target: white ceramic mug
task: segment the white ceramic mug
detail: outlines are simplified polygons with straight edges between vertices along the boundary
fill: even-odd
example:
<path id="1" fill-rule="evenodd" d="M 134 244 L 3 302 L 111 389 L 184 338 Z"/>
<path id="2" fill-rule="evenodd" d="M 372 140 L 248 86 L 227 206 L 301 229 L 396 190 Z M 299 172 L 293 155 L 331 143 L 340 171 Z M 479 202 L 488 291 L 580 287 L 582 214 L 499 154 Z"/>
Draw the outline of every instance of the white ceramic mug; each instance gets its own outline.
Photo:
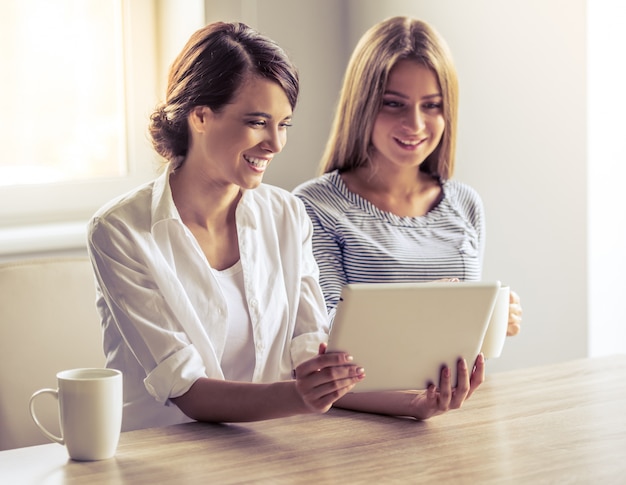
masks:
<path id="1" fill-rule="evenodd" d="M 57 375 L 58 389 L 41 389 L 31 396 L 29 404 L 30 413 L 35 423 L 46 437 L 66 447 L 71 458 L 82 461 L 107 459 L 113 456 L 117 448 L 121 430 L 123 401 L 122 373 L 118 370 L 102 368 L 86 368 L 61 371 Z M 58 400 L 61 437 L 51 434 L 37 419 L 34 406 L 36 397 L 43 394 L 51 394 Z"/>
<path id="2" fill-rule="evenodd" d="M 505 342 L 508 325 L 509 310 L 510 288 L 507 286 L 502 286 L 499 290 L 491 316 L 487 331 L 483 340 L 481 351 L 485 358 L 496 358 L 500 356 Z"/>

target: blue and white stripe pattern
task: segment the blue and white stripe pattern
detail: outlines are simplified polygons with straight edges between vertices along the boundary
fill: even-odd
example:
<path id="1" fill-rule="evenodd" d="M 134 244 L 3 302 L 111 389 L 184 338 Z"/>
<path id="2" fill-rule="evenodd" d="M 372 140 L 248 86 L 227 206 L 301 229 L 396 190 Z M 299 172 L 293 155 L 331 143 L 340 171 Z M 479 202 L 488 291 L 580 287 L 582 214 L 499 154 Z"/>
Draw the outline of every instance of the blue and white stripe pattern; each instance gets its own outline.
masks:
<path id="1" fill-rule="evenodd" d="M 348 190 L 337 170 L 304 183 L 293 191 L 304 203 L 314 226 L 313 251 L 320 270 L 320 281 L 329 313 L 334 313 L 343 285 L 350 283 L 428 281 L 456 277 L 462 280 L 480 280 L 485 237 L 485 221 L 483 205 L 478 193 L 465 184 L 451 180 L 444 183 L 442 201 L 423 217 L 401 217 L 381 210 L 360 196 Z"/>

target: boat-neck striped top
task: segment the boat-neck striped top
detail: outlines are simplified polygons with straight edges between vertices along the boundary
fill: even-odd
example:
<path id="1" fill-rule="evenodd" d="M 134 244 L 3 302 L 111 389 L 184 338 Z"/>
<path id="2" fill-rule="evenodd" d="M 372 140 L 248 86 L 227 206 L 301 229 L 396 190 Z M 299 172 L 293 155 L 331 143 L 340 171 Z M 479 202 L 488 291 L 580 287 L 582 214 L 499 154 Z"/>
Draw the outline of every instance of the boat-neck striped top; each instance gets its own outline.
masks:
<path id="1" fill-rule="evenodd" d="M 368 201 L 348 189 L 338 172 L 334 171 L 300 185 L 293 191 L 304 203 L 314 228 L 313 239 L 313 251 L 320 270 L 320 282 L 330 315 L 334 313 L 343 285 L 354 283 L 430 281 L 456 277 L 463 281 L 478 281 L 481 277 L 485 238 L 485 220 L 482 200 L 474 189 L 458 181 L 450 180 L 442 184 L 443 196 L 440 202 L 423 217 L 402 217 L 379 209 Z"/>

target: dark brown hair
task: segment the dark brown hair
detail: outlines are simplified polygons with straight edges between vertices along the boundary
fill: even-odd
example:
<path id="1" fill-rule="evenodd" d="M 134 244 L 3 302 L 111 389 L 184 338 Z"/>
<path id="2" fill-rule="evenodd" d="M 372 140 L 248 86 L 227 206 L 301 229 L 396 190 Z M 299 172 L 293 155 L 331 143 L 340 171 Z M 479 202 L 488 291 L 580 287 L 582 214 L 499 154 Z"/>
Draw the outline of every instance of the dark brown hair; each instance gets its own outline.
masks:
<path id="1" fill-rule="evenodd" d="M 206 106 L 217 113 L 230 102 L 238 89 L 247 76 L 256 75 L 276 82 L 283 88 L 293 111 L 296 105 L 299 89 L 299 80 L 297 70 L 281 47 L 273 41 L 242 23 L 214 22 L 195 32 L 170 67 L 165 101 L 158 105 L 150 118 L 149 132 L 155 149 L 165 159 L 180 163 L 187 153 L 189 142 L 187 118 L 193 107 Z"/>

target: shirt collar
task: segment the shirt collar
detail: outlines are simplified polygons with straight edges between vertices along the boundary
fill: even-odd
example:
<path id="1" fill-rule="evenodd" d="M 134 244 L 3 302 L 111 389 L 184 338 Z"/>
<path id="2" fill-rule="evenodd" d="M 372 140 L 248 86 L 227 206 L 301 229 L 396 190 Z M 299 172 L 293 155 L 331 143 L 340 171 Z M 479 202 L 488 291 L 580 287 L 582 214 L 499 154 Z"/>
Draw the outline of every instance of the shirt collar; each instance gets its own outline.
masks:
<path id="1" fill-rule="evenodd" d="M 151 214 L 152 218 L 152 230 L 158 224 L 163 221 L 170 220 L 176 220 L 182 223 L 179 213 L 174 203 L 170 185 L 170 175 L 172 171 L 171 164 L 169 164 L 162 174 L 155 180 L 153 185 Z"/>

